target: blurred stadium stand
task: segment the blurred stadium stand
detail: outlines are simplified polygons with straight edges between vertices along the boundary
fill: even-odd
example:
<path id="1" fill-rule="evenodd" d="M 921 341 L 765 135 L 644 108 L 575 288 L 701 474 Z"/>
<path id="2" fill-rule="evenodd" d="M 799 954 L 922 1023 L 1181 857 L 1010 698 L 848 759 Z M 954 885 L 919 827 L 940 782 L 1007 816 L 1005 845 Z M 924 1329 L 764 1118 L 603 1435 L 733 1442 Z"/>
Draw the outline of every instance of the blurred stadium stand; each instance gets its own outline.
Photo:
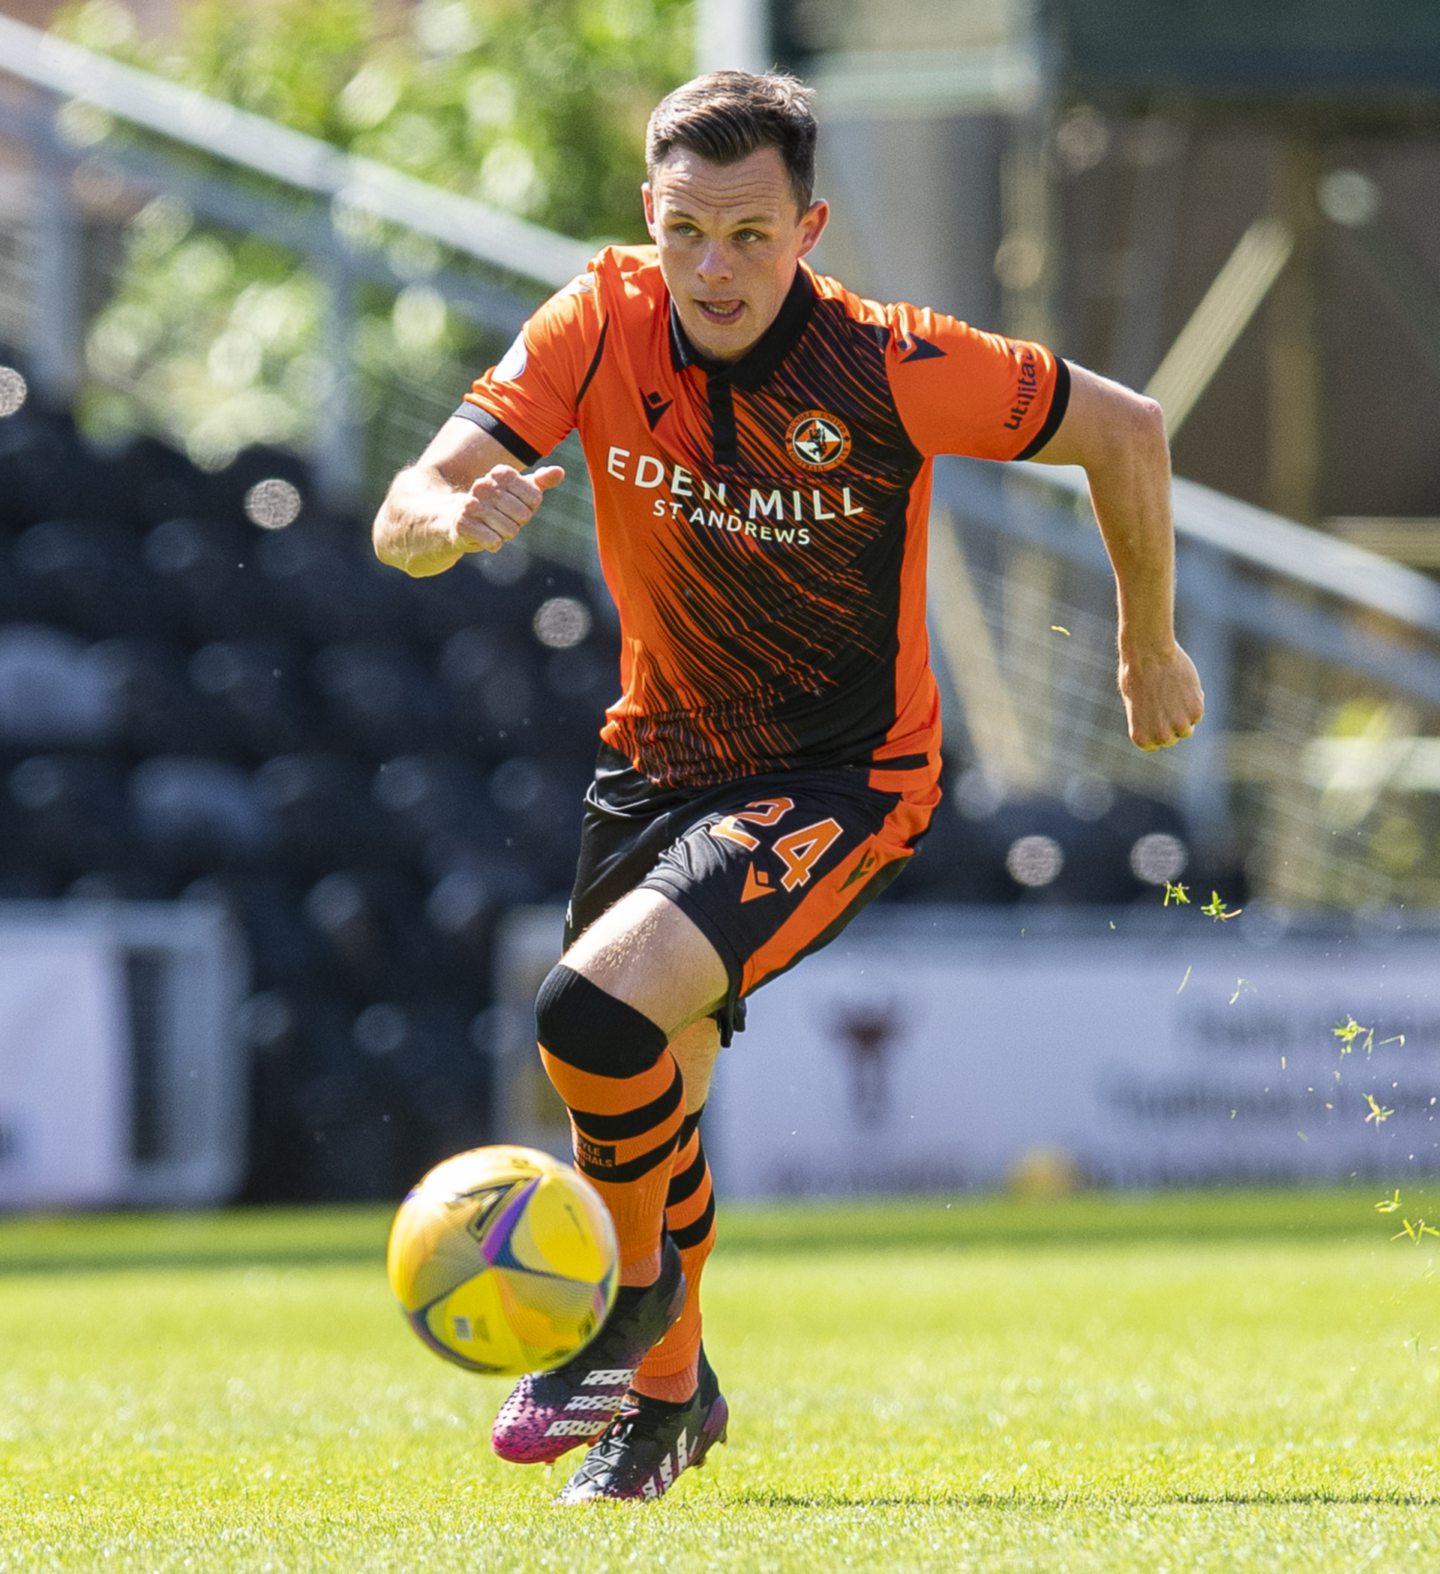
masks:
<path id="1" fill-rule="evenodd" d="M 96 446 L 77 433 L 70 409 L 103 374 L 79 354 L 117 232 L 161 192 L 218 227 L 269 226 L 341 294 L 364 272 L 375 289 L 403 289 L 385 247 L 336 241 L 337 195 L 361 193 L 392 226 L 445 227 L 455 253 L 430 284 L 499 344 L 534 299 L 567 277 L 584 248 L 500 226 L 452 196 L 427 217 L 425 189 L 276 128 L 214 130 L 188 95 L 55 49 L 5 55 L 0 147 L 42 194 L 1 216 L 0 289 L 17 343 L 0 357 L 0 894 L 12 897 L 206 899 L 227 908 L 249 942 L 253 986 L 237 1025 L 254 1057 L 250 1198 L 395 1195 L 434 1158 L 487 1137 L 491 936 L 507 907 L 565 897 L 599 713 L 612 694 L 618 654 L 614 615 L 595 571 L 582 464 L 566 449 L 570 478 L 526 542 L 421 582 L 378 567 L 369 551 L 359 474 L 385 475 L 410 459 L 453 406 L 458 389 L 401 381 L 360 395 L 398 413 L 361 465 L 359 425 L 326 427 L 308 459 L 260 449 L 206 470 L 147 434 Z M 1440 735 L 1440 591 L 1421 575 L 1195 486 L 1177 486 L 1183 635 L 1205 674 L 1211 719 L 1185 752 L 1145 757 L 1128 746 L 1114 681 L 1112 589 L 1103 553 L 1073 478 L 949 463 L 938 476 L 931 619 L 953 741 L 947 807 L 891 900 L 1004 904 L 1157 902 L 1167 880 L 1237 901 L 1378 907 L 1440 901 L 1440 774 L 1424 744 Z M 80 94 L 167 140 L 68 139 L 63 109 Z M 198 175 L 173 148 L 214 155 Z"/>

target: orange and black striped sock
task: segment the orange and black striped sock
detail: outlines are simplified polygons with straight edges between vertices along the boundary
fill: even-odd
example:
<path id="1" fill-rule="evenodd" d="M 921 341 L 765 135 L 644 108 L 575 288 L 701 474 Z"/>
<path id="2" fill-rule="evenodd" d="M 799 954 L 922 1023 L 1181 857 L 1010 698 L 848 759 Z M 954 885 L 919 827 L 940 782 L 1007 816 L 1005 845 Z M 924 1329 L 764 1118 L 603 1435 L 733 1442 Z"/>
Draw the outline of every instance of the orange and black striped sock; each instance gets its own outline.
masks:
<path id="1" fill-rule="evenodd" d="M 570 1113 L 576 1168 L 594 1183 L 614 1218 L 619 1244 L 621 1283 L 642 1285 L 653 1281 L 659 1271 L 661 1238 L 672 1159 L 683 1118 L 683 1078 L 662 1030 L 642 1013 L 562 965 L 552 971 L 537 999 L 537 1031 L 544 1068 Z"/>
<path id="2" fill-rule="evenodd" d="M 685 1117 L 670 1175 L 665 1214 L 667 1229 L 680 1250 L 687 1286 L 684 1310 L 661 1344 L 647 1354 L 631 1384 L 635 1392 L 657 1399 L 683 1403 L 694 1393 L 698 1382 L 698 1361 L 702 1330 L 700 1287 L 702 1272 L 715 1242 L 716 1230 L 712 1180 L 699 1132 L 700 1110 Z"/>

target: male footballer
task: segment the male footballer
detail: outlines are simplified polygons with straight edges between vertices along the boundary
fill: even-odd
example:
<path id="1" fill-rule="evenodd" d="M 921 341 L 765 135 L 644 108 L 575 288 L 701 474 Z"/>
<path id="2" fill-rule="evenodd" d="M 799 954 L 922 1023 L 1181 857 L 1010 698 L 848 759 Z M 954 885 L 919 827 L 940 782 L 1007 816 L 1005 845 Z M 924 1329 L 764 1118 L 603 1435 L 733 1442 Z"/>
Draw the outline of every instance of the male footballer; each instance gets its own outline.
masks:
<path id="1" fill-rule="evenodd" d="M 592 480 L 600 565 L 620 613 L 622 694 L 606 711 L 561 959 L 543 983 L 535 1006 L 540 1057 L 572 1120 L 576 1164 L 605 1197 L 619 1234 L 622 1290 L 601 1334 L 565 1367 L 522 1379 L 498 1413 L 492 1443 L 504 1459 L 534 1463 L 587 1449 L 560 1500 L 657 1497 L 725 1435 L 728 1410 L 701 1344 L 700 1281 L 715 1238 L 713 1192 L 698 1125 L 719 1047 L 743 1026 L 747 996 L 833 938 L 905 867 L 939 802 L 940 717 L 924 622 L 926 530 L 935 455 L 1082 465 L 1118 587 L 1119 686 L 1133 744 L 1151 750 L 1188 738 L 1204 712 L 1199 677 L 1174 636 L 1169 454 L 1156 404 L 1035 344 L 984 332 L 930 309 L 863 300 L 803 261 L 824 234 L 829 208 L 812 194 L 816 132 L 809 90 L 790 77 L 722 71 L 674 90 L 649 119 L 643 206 L 652 245 L 608 248 L 534 315 L 500 363 L 479 378 L 416 464 L 397 475 L 373 527 L 377 555 L 413 576 L 442 573 L 466 553 L 498 551 L 527 526 L 564 471 L 539 461 L 577 427 Z"/>

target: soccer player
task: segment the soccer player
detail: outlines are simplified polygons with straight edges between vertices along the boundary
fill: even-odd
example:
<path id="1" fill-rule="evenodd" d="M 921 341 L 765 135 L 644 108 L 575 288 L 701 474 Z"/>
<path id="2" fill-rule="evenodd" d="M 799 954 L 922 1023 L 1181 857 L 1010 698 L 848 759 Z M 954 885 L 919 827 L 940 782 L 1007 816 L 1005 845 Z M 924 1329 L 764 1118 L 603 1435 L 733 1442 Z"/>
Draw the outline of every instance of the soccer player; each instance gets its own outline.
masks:
<path id="1" fill-rule="evenodd" d="M 812 194 L 816 129 L 809 90 L 787 76 L 719 72 L 678 87 L 650 117 L 643 205 L 651 246 L 610 248 L 535 313 L 499 364 L 481 376 L 417 462 L 396 477 L 374 525 L 378 556 L 414 576 L 442 573 L 467 552 L 498 551 L 529 524 L 564 471 L 538 462 L 577 427 L 592 477 L 600 563 L 621 617 L 621 697 L 606 711 L 561 958 L 537 996 L 537 1035 L 546 1072 L 571 1114 L 576 1165 L 603 1194 L 618 1228 L 622 1290 L 601 1335 L 565 1367 L 521 1381 L 496 1418 L 492 1444 L 508 1460 L 538 1463 L 590 1445 L 560 1499 L 657 1497 L 726 1434 L 727 1407 L 701 1345 L 699 1282 L 715 1238 L 713 1194 L 698 1124 L 718 1049 L 743 1025 L 747 996 L 837 935 L 908 863 L 938 803 L 940 717 L 924 627 L 925 536 L 935 454 L 1083 465 L 1118 589 L 1119 681 L 1133 743 L 1152 750 L 1189 736 L 1204 708 L 1197 672 L 1175 639 L 1168 447 L 1158 406 L 1033 344 L 986 333 L 932 310 L 863 300 L 803 262 L 825 231 L 829 208 Z"/>

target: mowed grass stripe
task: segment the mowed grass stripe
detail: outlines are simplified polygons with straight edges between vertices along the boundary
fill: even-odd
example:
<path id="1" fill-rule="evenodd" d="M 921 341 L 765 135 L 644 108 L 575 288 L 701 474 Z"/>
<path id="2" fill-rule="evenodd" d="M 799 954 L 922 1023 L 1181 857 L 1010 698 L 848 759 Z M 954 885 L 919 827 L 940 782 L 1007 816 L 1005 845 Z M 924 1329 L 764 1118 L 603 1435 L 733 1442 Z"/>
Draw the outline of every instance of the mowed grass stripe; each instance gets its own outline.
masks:
<path id="1" fill-rule="evenodd" d="M 1223 1234 L 1224 1197 L 1206 1196 L 1211 1231 L 1116 1238 L 1097 1197 L 1094 1231 L 1082 1240 L 903 1240 L 937 1204 L 826 1210 L 805 1251 L 765 1247 L 767 1218 L 782 1243 L 811 1210 L 749 1210 L 722 1222 L 751 1249 L 718 1251 L 707 1271 L 708 1345 L 733 1409 L 732 1442 L 659 1505 L 564 1511 L 550 1504 L 560 1473 L 504 1467 L 489 1452 L 485 1434 L 505 1385 L 452 1370 L 419 1347 L 390 1303 L 379 1262 L 384 1210 L 0 1225 L 0 1260 L 19 1242 L 78 1264 L 116 1248 L 112 1265 L 45 1273 L 41 1257 L 0 1283 L 0 1569 L 824 1569 L 1420 1569 L 1440 1566 L 1440 1328 L 1435 1243 L 1393 1242 L 1367 1191 L 1347 1197 L 1356 1229 Z M 1234 1218 L 1282 1218 L 1314 1194 L 1234 1198 Z M 1061 1213 L 1069 1206 L 994 1204 L 992 1220 Z M 301 1260 L 327 1244 L 356 1251 L 356 1260 Z M 1131 1223 L 1149 1206 L 1113 1200 L 1112 1212 Z M 140 1266 L 168 1243 L 173 1262 Z"/>
<path id="2" fill-rule="evenodd" d="M 1323 1237 L 1370 1238 L 1386 1232 L 1373 1207 L 1385 1188 L 1371 1184 L 1315 1190 L 1200 1191 L 1147 1194 L 1082 1193 L 1039 1201 L 990 1196 L 923 1197 L 866 1202 L 809 1201 L 783 1205 L 721 1207 L 721 1228 L 727 1253 L 860 1249 L 871 1251 L 924 1246 L 1066 1242 L 1078 1245 L 1133 1241 Z M 369 1260 L 382 1253 L 393 1209 L 354 1204 L 346 1207 L 248 1209 L 206 1214 L 120 1214 L 0 1219 L 0 1274 L 105 1266 L 138 1268 L 245 1262 L 260 1265 L 347 1263 Z M 1433 1182 L 1404 1188 L 1405 1212 L 1440 1215 L 1440 1186 Z"/>

